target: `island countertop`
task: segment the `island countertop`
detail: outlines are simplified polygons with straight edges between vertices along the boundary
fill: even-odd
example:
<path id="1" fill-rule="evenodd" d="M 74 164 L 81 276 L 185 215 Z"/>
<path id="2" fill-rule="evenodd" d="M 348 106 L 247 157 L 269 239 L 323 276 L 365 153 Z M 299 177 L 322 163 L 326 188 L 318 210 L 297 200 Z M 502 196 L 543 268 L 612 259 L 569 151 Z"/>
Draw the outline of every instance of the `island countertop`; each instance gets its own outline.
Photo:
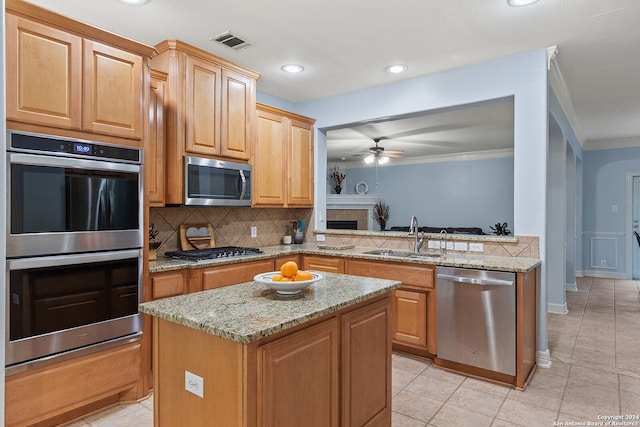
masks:
<path id="1" fill-rule="evenodd" d="M 301 294 L 293 296 L 281 296 L 263 284 L 253 281 L 200 292 L 143 303 L 139 307 L 141 312 L 213 335 L 244 344 L 249 343 L 332 313 L 391 291 L 400 287 L 400 281 L 378 279 L 334 273 L 322 272 L 323 278 L 303 290 Z"/>

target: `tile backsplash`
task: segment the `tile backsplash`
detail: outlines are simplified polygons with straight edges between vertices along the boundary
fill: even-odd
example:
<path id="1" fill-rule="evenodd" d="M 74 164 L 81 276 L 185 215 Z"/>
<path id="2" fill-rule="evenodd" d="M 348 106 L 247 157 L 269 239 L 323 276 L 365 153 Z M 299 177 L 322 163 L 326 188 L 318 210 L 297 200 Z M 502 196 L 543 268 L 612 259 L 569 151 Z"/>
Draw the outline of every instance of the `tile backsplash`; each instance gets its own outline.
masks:
<path id="1" fill-rule="evenodd" d="M 215 245 L 219 247 L 226 246 L 259 247 L 276 245 L 281 243 L 283 235 L 287 233 L 290 228 L 290 222 L 305 219 L 307 226 L 305 233 L 305 242 L 312 240 L 313 235 L 308 231 L 313 229 L 312 218 L 313 209 L 289 209 L 231 208 L 218 207 L 214 208 L 170 207 L 150 208 L 150 222 L 159 233 L 155 240 L 163 242 L 157 253 L 162 254 L 167 251 L 178 250 L 180 245 L 179 228 L 180 224 L 211 224 L 214 230 Z M 253 226 L 257 227 L 257 237 L 252 238 L 250 231 Z"/>

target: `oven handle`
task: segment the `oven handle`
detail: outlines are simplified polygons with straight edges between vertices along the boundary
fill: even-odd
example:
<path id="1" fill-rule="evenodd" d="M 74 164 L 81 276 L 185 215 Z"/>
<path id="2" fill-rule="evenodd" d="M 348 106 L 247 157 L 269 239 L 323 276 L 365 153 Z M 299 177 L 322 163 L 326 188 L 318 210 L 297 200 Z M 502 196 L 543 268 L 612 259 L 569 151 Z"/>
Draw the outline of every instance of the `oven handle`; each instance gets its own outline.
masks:
<path id="1" fill-rule="evenodd" d="M 10 271 L 27 269 L 52 267 L 93 263 L 98 262 L 113 261 L 136 258 L 142 258 L 142 249 L 132 249 L 117 251 L 89 253 L 35 257 L 28 258 L 8 259 L 7 264 Z"/>
<path id="2" fill-rule="evenodd" d="M 79 169 L 89 169 L 111 171 L 137 173 L 141 173 L 141 166 L 137 165 L 121 163 L 117 163 L 106 160 L 101 161 L 84 159 L 37 155 L 20 153 L 9 153 L 9 163 L 14 164 L 20 164 L 40 166 L 61 167 Z"/>

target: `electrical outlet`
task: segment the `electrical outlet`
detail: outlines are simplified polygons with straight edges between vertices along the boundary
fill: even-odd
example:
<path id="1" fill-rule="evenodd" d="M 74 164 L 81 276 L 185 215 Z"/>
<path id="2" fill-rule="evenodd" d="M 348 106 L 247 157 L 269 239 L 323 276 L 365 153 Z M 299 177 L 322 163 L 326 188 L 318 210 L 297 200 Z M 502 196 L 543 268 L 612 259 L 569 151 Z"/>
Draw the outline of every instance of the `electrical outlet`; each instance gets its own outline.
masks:
<path id="1" fill-rule="evenodd" d="M 319 234 L 317 235 L 316 236 L 316 241 L 319 242 L 324 242 L 325 240 L 325 235 Z"/>
<path id="2" fill-rule="evenodd" d="M 256 238 L 257 236 L 257 226 L 253 226 L 250 228 L 251 238 Z"/>
<path id="3" fill-rule="evenodd" d="M 603 259 L 601 261 L 601 267 L 606 267 L 606 261 L 607 260 Z"/>
<path id="4" fill-rule="evenodd" d="M 185 371 L 185 390 L 198 396 L 202 398 L 204 397 L 204 381 L 203 377 L 201 377 L 188 371 Z"/>
<path id="5" fill-rule="evenodd" d="M 469 246 L 469 250 L 473 252 L 483 252 L 483 243 L 470 243 Z"/>

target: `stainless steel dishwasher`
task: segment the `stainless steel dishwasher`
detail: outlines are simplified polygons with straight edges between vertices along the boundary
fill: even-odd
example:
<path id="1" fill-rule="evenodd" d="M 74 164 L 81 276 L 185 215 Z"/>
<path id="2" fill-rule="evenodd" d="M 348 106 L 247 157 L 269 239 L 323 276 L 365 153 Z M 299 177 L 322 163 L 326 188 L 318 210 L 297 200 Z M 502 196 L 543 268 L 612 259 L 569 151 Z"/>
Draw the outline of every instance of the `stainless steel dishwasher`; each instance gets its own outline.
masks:
<path id="1" fill-rule="evenodd" d="M 443 359 L 510 375 L 516 375 L 516 296 L 515 273 L 447 267 L 437 267 L 436 297 L 437 307 L 437 357 Z"/>

